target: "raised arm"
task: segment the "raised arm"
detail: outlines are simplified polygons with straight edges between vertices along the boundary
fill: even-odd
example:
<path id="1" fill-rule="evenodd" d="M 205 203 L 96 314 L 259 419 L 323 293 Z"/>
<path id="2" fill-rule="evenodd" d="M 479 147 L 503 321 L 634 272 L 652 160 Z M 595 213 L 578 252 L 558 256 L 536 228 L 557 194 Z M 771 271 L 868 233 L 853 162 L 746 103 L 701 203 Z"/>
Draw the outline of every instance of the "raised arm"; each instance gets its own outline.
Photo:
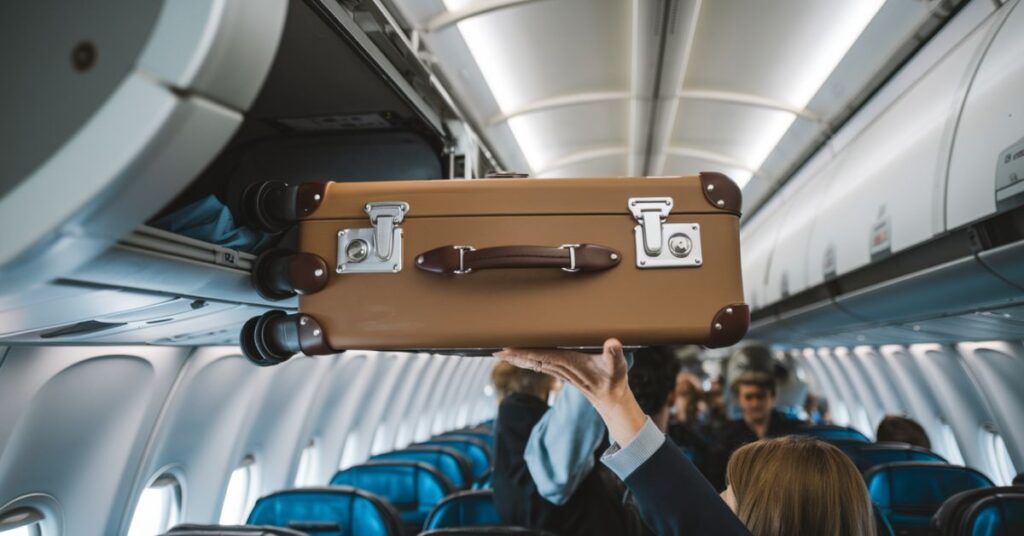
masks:
<path id="1" fill-rule="evenodd" d="M 628 386 L 626 361 L 619 341 L 611 339 L 605 343 L 602 355 L 591 355 L 568 351 L 507 349 L 494 355 L 518 366 L 551 374 L 577 387 L 593 406 L 604 422 L 614 443 L 603 458 L 603 462 L 620 476 L 634 495 L 644 521 L 655 533 L 666 535 L 750 535 L 747 530 L 691 462 L 675 447 L 665 440 L 664 436 L 643 413 Z"/>

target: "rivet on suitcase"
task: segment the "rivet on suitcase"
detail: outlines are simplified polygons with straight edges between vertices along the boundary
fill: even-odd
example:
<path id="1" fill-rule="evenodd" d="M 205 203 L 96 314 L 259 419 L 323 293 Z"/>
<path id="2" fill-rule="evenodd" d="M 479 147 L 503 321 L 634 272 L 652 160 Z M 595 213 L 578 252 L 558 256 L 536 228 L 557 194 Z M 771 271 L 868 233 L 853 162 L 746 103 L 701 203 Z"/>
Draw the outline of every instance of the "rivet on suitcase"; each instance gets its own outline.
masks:
<path id="1" fill-rule="evenodd" d="M 299 294 L 299 314 L 272 311 L 247 323 L 242 334 L 243 351 L 259 364 L 275 364 L 298 352 L 313 355 L 334 353 L 348 349 L 481 351 L 511 345 L 537 347 L 596 347 L 613 335 L 630 346 L 692 343 L 716 347 L 734 344 L 747 332 L 750 311 L 743 302 L 739 241 L 740 189 L 719 172 L 687 177 L 555 179 L 497 179 L 360 183 L 269 183 L 253 186 L 244 196 L 250 219 L 268 230 L 279 230 L 298 221 L 299 253 L 275 250 L 262 255 L 253 271 L 254 284 L 263 296 L 277 300 Z"/>

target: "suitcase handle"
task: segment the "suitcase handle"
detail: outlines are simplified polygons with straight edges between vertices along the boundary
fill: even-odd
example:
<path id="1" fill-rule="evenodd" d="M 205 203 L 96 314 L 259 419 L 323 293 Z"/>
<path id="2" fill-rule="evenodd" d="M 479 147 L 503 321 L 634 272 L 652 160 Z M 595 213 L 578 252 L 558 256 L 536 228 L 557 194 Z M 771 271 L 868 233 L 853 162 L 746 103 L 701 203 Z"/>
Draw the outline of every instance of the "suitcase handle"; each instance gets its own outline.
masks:
<path id="1" fill-rule="evenodd" d="M 617 266 L 621 259 L 620 253 L 605 246 L 590 244 L 564 244 L 558 247 L 536 246 L 503 246 L 478 249 L 467 245 L 451 245 L 439 247 L 419 255 L 416 259 L 416 267 L 427 272 L 444 274 L 463 275 L 479 270 L 494 269 L 555 268 L 572 273 L 603 271 Z"/>

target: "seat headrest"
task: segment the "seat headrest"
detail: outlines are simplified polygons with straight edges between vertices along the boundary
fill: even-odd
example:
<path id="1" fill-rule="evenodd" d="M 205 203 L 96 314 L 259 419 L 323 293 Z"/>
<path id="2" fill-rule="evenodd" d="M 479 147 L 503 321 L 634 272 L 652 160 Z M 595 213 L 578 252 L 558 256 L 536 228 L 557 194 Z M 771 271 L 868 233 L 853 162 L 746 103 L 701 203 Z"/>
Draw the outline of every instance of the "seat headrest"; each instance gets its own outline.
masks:
<path id="1" fill-rule="evenodd" d="M 344 485 L 366 490 L 387 500 L 400 512 L 423 511 L 423 518 L 437 502 L 455 491 L 454 485 L 443 475 L 430 465 L 421 462 L 392 460 L 375 460 L 340 471 L 331 479 L 331 485 Z"/>
<path id="2" fill-rule="evenodd" d="M 484 474 L 475 481 L 473 485 L 473 489 L 491 489 L 493 482 L 493 469 L 488 469 Z"/>
<path id="3" fill-rule="evenodd" d="M 807 427 L 799 430 L 794 433 L 815 437 L 826 441 L 839 440 L 857 441 L 864 443 L 870 443 L 870 440 L 862 433 L 852 428 L 832 425 L 817 425 Z"/>
<path id="4" fill-rule="evenodd" d="M 458 450 L 466 455 L 470 460 L 472 464 L 473 474 L 473 478 L 479 478 L 486 470 L 490 468 L 492 459 L 489 447 L 482 441 L 476 438 L 466 437 L 453 438 L 447 437 L 439 437 L 420 443 L 424 445 L 447 446 Z"/>
<path id="5" fill-rule="evenodd" d="M 444 528 L 488 526 L 501 525 L 501 520 L 495 506 L 492 490 L 474 490 L 457 493 L 446 498 L 435 506 L 428 517 L 424 526 L 425 530 Z"/>
<path id="6" fill-rule="evenodd" d="M 238 525 L 216 525 L 182 524 L 172 528 L 163 536 L 307 536 L 306 533 L 286 528 L 270 526 Z"/>
<path id="7" fill-rule="evenodd" d="M 466 438 L 476 439 L 482 441 L 491 449 L 493 449 L 495 444 L 495 437 L 493 433 L 489 431 L 467 430 L 459 430 L 455 431 L 447 432 L 436 437 L 441 438 L 453 438 L 457 439 Z"/>
<path id="8" fill-rule="evenodd" d="M 993 487 L 993 483 L 985 476 L 976 470 L 965 467 L 932 462 L 896 462 L 876 466 L 865 473 L 865 480 L 872 500 L 883 509 L 913 509 L 922 512 L 928 511 L 929 518 L 940 506 L 943 502 L 957 493 L 971 489 Z"/>
<path id="9" fill-rule="evenodd" d="M 967 490 L 956 494 L 947 499 L 936 512 L 931 520 L 931 526 L 943 536 L 959 536 L 966 511 L 981 499 L 998 493 L 1020 491 L 1020 488 L 1010 487 L 992 487 Z"/>
<path id="10" fill-rule="evenodd" d="M 450 447 L 419 445 L 409 447 L 405 449 L 384 453 L 372 456 L 370 460 L 398 460 L 422 462 L 432 466 L 449 479 L 457 489 L 466 489 L 473 482 L 471 462 L 464 454 Z"/>
<path id="11" fill-rule="evenodd" d="M 267 525 L 290 528 L 304 532 L 315 532 L 317 536 L 349 536 L 354 533 L 363 536 L 399 536 L 403 533 L 397 512 L 384 500 L 369 492 L 345 486 L 324 488 L 304 488 L 281 491 L 264 497 L 257 501 L 246 523 L 253 525 Z"/>
<path id="12" fill-rule="evenodd" d="M 861 444 L 856 446 L 850 445 L 848 450 L 844 449 L 851 457 L 860 470 L 864 472 L 878 465 L 896 462 L 932 462 L 945 464 L 949 463 L 943 457 L 927 449 L 903 443 L 878 443 L 876 444 Z"/>
<path id="13" fill-rule="evenodd" d="M 960 533 L 981 536 L 999 536 L 1015 534 L 1024 534 L 1024 488 L 1003 488 L 1008 490 L 989 495 L 979 500 L 966 509 Z"/>

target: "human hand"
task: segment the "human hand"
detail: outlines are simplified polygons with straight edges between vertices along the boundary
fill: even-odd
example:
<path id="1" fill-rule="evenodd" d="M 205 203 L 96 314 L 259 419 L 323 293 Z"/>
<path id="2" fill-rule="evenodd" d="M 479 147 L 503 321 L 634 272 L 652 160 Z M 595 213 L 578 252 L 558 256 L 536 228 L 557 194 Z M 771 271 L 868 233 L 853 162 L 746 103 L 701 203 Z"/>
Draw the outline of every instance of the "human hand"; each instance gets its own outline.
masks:
<path id="1" fill-rule="evenodd" d="M 629 388 L 627 377 L 627 365 L 621 342 L 614 338 L 606 340 L 601 354 L 587 354 L 568 350 L 507 348 L 493 355 L 518 367 L 546 373 L 570 383 L 579 389 L 601 415 L 614 439 L 621 445 L 625 444 L 640 430 L 646 419 Z"/>

